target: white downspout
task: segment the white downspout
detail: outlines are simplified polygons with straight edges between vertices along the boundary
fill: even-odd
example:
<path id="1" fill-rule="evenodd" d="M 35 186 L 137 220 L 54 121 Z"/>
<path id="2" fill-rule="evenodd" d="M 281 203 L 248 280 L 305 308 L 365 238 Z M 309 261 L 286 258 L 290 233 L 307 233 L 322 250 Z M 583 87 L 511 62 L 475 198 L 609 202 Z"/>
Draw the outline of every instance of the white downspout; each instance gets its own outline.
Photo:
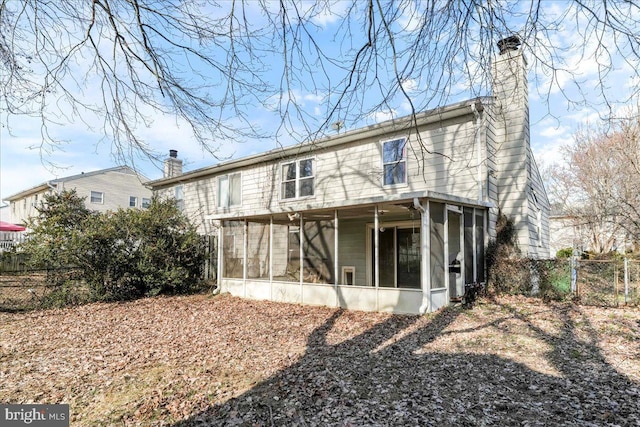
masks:
<path id="1" fill-rule="evenodd" d="M 338 212 L 337 208 L 334 212 L 334 284 L 335 302 L 335 306 L 338 307 L 339 305 L 338 291 L 339 277 L 339 240 L 339 223 Z"/>
<path id="2" fill-rule="evenodd" d="M 477 154 L 477 172 L 478 194 L 478 200 L 483 200 L 484 197 L 482 173 L 482 154 L 481 150 L 480 129 L 480 113 L 477 108 L 475 102 L 469 104 L 472 111 L 475 117 L 475 129 L 474 136 Z"/>
<path id="3" fill-rule="evenodd" d="M 429 242 L 430 236 L 429 215 L 428 206 L 425 208 L 420 202 L 419 198 L 414 198 L 413 201 L 414 207 L 421 213 L 421 250 L 421 284 L 423 296 L 422 299 L 422 303 L 419 309 L 421 315 L 431 311 L 431 285 L 429 277 L 430 271 L 430 246 Z"/>

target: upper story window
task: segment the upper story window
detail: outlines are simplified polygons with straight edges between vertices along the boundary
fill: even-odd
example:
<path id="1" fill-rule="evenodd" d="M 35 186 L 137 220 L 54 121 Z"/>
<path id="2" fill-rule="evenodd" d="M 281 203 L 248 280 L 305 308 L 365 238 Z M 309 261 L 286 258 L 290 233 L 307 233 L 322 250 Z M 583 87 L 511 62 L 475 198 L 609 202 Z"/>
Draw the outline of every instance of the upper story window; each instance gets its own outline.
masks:
<path id="1" fill-rule="evenodd" d="M 225 207 L 238 206 L 242 204 L 241 189 L 241 173 L 238 172 L 218 177 L 218 207 Z"/>
<path id="2" fill-rule="evenodd" d="M 135 196 L 130 196 L 129 201 L 129 206 L 132 207 L 136 207 L 138 203 L 138 198 Z"/>
<path id="3" fill-rule="evenodd" d="M 90 202 L 93 203 L 103 204 L 104 202 L 104 193 L 102 192 L 95 191 L 91 191 L 90 196 Z"/>
<path id="4" fill-rule="evenodd" d="M 146 209 L 147 208 L 149 207 L 151 203 L 151 199 L 147 198 L 142 198 L 142 200 L 141 207 Z"/>
<path id="5" fill-rule="evenodd" d="M 310 196 L 314 196 L 315 181 L 313 163 L 313 159 L 304 159 L 283 164 L 281 168 L 281 199 L 289 199 Z"/>
<path id="6" fill-rule="evenodd" d="M 406 139 L 404 138 L 383 142 L 383 181 L 384 185 L 390 185 L 405 184 L 407 180 L 406 153 Z"/>
<path id="7" fill-rule="evenodd" d="M 184 196 L 183 187 L 182 185 L 178 185 L 174 187 L 174 196 L 176 201 L 176 205 L 179 210 L 182 211 L 184 210 Z"/>

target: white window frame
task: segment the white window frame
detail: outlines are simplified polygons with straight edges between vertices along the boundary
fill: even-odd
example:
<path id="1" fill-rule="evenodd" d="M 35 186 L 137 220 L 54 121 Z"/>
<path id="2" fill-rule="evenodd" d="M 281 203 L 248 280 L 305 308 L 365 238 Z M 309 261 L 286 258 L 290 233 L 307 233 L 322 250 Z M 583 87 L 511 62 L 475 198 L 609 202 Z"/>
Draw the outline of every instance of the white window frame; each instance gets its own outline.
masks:
<path id="1" fill-rule="evenodd" d="M 91 190 L 90 193 L 90 202 L 94 204 L 104 204 L 104 192 L 97 191 Z M 94 198 L 94 194 L 97 197 L 95 197 L 97 200 L 98 194 L 100 199 L 99 201 L 95 201 Z"/>
<path id="2" fill-rule="evenodd" d="M 129 207 L 137 207 L 138 205 L 138 197 L 136 196 L 130 196 L 129 199 Z M 132 203 L 133 201 L 133 205 Z"/>
<path id="3" fill-rule="evenodd" d="M 141 207 L 145 209 L 146 209 L 150 206 L 151 202 L 151 199 L 149 198 L 145 198 L 143 197 L 141 201 Z"/>
<path id="4" fill-rule="evenodd" d="M 218 177 L 217 182 L 217 208 L 225 208 L 241 206 L 242 204 L 242 172 L 235 172 L 224 175 Z M 237 174 L 239 177 L 239 198 L 238 196 L 239 202 L 235 204 L 232 204 L 232 196 L 231 198 L 232 191 L 231 184 L 230 186 L 232 176 L 236 176 Z M 226 200 L 222 201 L 222 194 L 221 187 L 226 180 L 227 185 Z"/>
<path id="5" fill-rule="evenodd" d="M 307 157 L 280 163 L 278 170 L 280 187 L 280 201 L 288 201 L 315 197 L 316 191 L 316 166 L 317 162 L 315 157 Z M 300 196 L 301 181 L 305 180 L 312 180 L 313 184 L 313 194 Z M 312 174 L 301 178 L 299 172 L 301 163 L 310 160 L 312 163 Z M 283 167 L 294 163 L 296 175 L 294 179 L 289 180 L 285 180 L 283 174 Z M 292 197 L 285 197 L 284 184 L 289 182 L 295 182 L 295 195 Z"/>
<path id="6" fill-rule="evenodd" d="M 391 187 L 406 186 L 408 183 L 408 170 L 407 153 L 408 137 L 397 137 L 395 138 L 381 141 L 381 153 L 382 175 L 382 183 L 383 187 Z M 403 141 L 404 145 L 403 150 L 403 156 L 401 160 L 390 162 L 385 162 L 384 155 L 384 148 L 385 144 L 394 142 L 396 141 Z M 392 183 L 386 183 L 385 181 L 386 179 L 385 166 L 390 165 L 396 165 L 404 163 L 404 174 L 402 182 Z"/>
<path id="7" fill-rule="evenodd" d="M 174 199 L 175 197 L 177 207 L 181 212 L 184 211 L 184 188 L 182 184 L 174 186 Z"/>

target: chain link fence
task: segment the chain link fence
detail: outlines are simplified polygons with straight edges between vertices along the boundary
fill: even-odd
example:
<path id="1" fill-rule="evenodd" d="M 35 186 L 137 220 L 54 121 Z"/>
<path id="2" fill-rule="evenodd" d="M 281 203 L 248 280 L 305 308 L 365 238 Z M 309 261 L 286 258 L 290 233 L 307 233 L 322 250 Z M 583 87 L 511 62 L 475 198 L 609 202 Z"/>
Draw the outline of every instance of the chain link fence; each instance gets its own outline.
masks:
<path id="1" fill-rule="evenodd" d="M 502 260 L 490 268 L 489 289 L 494 292 L 537 296 L 546 299 L 570 299 L 580 304 L 609 307 L 632 306 L 640 306 L 640 260 L 621 258 L 602 260 L 580 259 L 568 259 L 539 260 L 525 259 L 516 259 Z"/>
<path id="2" fill-rule="evenodd" d="M 583 304 L 612 307 L 627 305 L 640 306 L 640 261 L 623 258 L 606 260 L 594 260 L 576 259 L 572 260 L 572 290 L 579 302 Z"/>
<path id="3" fill-rule="evenodd" d="M 81 271 L 74 269 L 64 269 L 60 270 L 25 270 L 14 272 L 0 272 L 0 311 L 13 312 L 80 304 L 89 300 L 90 294 L 89 289 L 86 284 L 81 278 Z"/>

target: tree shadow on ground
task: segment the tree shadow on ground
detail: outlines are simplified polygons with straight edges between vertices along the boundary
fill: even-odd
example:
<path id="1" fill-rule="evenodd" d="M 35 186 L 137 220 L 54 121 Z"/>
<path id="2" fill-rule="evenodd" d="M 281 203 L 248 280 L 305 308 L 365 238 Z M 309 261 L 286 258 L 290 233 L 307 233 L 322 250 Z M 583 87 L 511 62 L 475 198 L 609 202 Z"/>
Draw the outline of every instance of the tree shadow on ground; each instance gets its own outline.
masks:
<path id="1" fill-rule="evenodd" d="M 239 396 L 175 424 L 175 427 L 208 425 L 225 426 L 315 426 L 484 425 L 573 425 L 577 426 L 616 425 L 640 425 L 640 384 L 617 372 L 602 356 L 593 336 L 584 337 L 584 330 L 589 331 L 588 319 L 574 306 L 543 306 L 561 326 L 551 332 L 533 323 L 528 315 L 507 304 L 501 304 L 499 318 L 464 330 L 450 331 L 445 329 L 460 315 L 460 308 L 450 308 L 439 312 L 424 326 L 410 328 L 421 318 L 410 316 L 393 316 L 354 338 L 334 345 L 328 343 L 327 335 L 344 311 L 338 310 L 309 336 L 307 350 L 300 360 Z M 429 344 L 440 337 L 487 328 L 510 329 L 514 323 L 548 348 L 547 361 L 560 375 L 551 375 L 538 372 L 525 365 L 500 356 L 456 351 L 447 352 L 429 351 Z M 576 321 L 581 322 L 580 333 L 576 332 Z"/>

